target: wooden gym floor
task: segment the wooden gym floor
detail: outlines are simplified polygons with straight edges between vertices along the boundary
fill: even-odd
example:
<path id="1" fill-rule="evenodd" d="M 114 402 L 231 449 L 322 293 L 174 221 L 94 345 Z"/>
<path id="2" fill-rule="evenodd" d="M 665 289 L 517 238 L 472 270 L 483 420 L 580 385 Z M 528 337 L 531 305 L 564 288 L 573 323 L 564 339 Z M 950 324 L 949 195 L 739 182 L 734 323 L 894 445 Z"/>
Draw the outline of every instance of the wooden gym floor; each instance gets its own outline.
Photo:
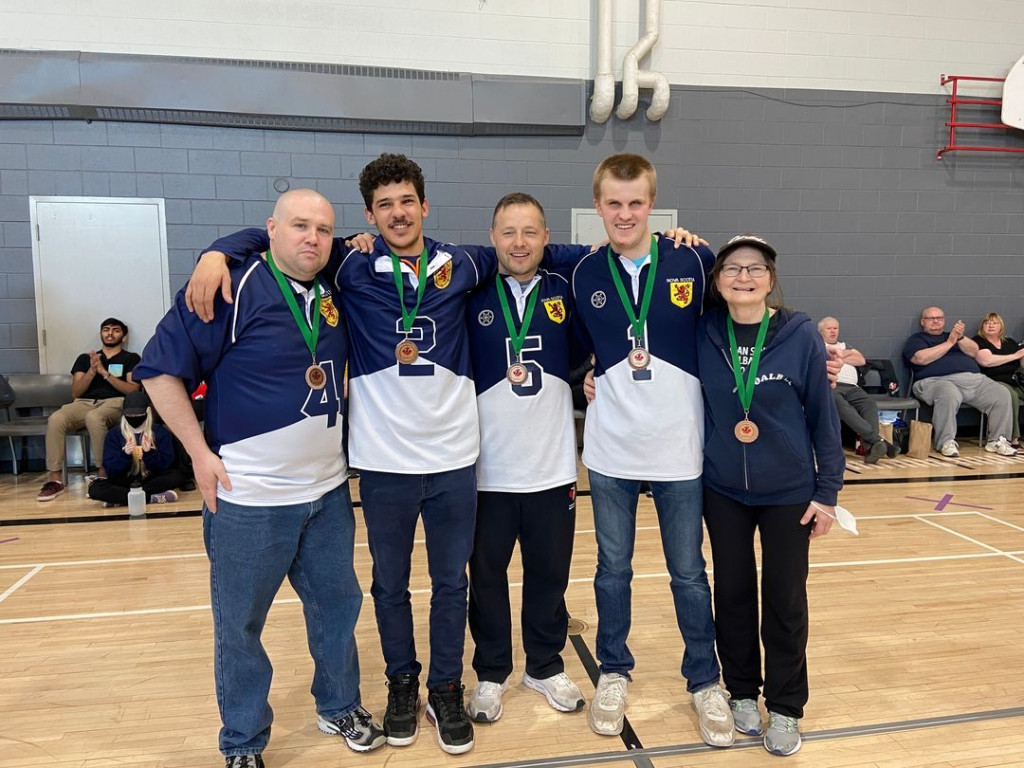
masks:
<path id="1" fill-rule="evenodd" d="M 802 750 L 785 763 L 796 767 L 1024 766 L 1024 503 L 1021 499 L 1024 457 L 999 457 L 969 445 L 960 459 L 888 459 L 870 467 L 851 456 L 841 503 L 859 516 L 860 537 L 838 530 L 812 544 L 810 665 L 811 687 Z M 198 494 L 189 492 L 176 504 L 151 508 L 147 520 L 128 520 L 123 510 L 108 510 L 85 498 L 82 476 L 73 472 L 69 492 L 49 504 L 34 501 L 43 475 L 0 476 L 0 766 L 191 768 L 224 764 L 215 746 L 219 724 L 212 676 L 212 632 Z M 516 684 L 506 693 L 504 717 L 496 724 L 477 727 L 475 750 L 458 757 L 443 754 L 426 722 L 415 745 L 358 755 L 318 731 L 308 690 L 311 670 L 298 600 L 286 584 L 270 616 L 264 639 L 276 670 L 270 699 L 277 715 L 266 761 L 271 768 L 287 766 L 598 766 L 765 766 L 777 763 L 755 741 L 741 737 L 732 749 L 717 751 L 703 746 L 679 670 L 682 646 L 675 623 L 652 502 L 642 498 L 638 522 L 631 645 L 637 659 L 625 737 L 600 737 L 589 731 L 584 714 L 557 714 L 537 695 Z M 585 481 L 581 483 L 575 554 L 567 600 L 571 614 L 585 625 L 564 652 L 567 670 L 590 700 L 596 615 L 592 586 L 596 555 L 591 508 Z M 379 718 L 384 707 L 383 665 L 368 593 L 358 627 L 364 704 Z M 420 543 L 411 583 L 422 658 L 427 656 L 428 582 Z M 365 591 L 370 587 L 370 561 L 361 524 L 357 526 L 356 564 Z M 472 688 L 471 643 L 467 642 L 465 683 Z"/>

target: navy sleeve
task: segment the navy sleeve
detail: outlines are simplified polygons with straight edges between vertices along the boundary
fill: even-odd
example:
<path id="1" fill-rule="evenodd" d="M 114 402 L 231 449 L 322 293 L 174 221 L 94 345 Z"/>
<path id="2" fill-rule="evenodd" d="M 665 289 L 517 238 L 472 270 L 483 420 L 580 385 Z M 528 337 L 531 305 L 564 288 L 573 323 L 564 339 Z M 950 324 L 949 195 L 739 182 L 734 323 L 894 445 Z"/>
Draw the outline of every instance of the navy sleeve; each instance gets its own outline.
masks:
<path id="1" fill-rule="evenodd" d="M 929 346 L 919 334 L 915 334 L 906 341 L 903 351 L 903 356 L 907 363 L 911 365 L 911 359 L 917 352 L 927 348 Z"/>
<path id="2" fill-rule="evenodd" d="M 218 294 L 216 299 L 214 320 L 207 325 L 187 309 L 184 298 L 184 289 L 177 294 L 174 306 L 159 323 L 153 337 L 145 347 L 141 360 L 133 372 L 133 379 L 138 382 L 164 374 L 183 379 L 186 391 L 191 392 L 211 375 L 230 345 L 230 334 L 235 313 L 239 311 L 237 296 L 238 279 L 242 271 L 238 270 L 232 275 L 236 296 L 235 306 L 229 307 Z"/>
<path id="3" fill-rule="evenodd" d="M 465 251 L 476 268 L 479 278 L 477 286 L 485 285 L 492 280 L 498 269 L 496 250 L 492 247 L 487 246 L 465 245 L 458 246 Z"/>
<path id="4" fill-rule="evenodd" d="M 580 260 L 593 250 L 588 246 L 580 245 L 549 244 L 545 249 L 544 257 L 541 262 L 541 266 L 570 280 L 574 269 Z"/>
<path id="5" fill-rule="evenodd" d="M 110 478 L 127 476 L 131 467 L 131 457 L 122 450 L 125 444 L 119 423 L 108 431 L 104 442 L 103 459 L 103 466 Z"/>
<path id="6" fill-rule="evenodd" d="M 803 402 L 808 428 L 817 464 L 816 487 L 813 500 L 833 507 L 837 502 L 838 494 L 842 487 L 845 468 L 845 457 L 841 443 L 840 423 L 826 369 L 824 343 L 811 324 L 807 324 L 801 330 L 808 349 Z"/>
<path id="7" fill-rule="evenodd" d="M 167 428 L 162 425 L 155 425 L 153 431 L 156 444 L 155 449 L 144 453 L 143 458 L 144 463 L 150 471 L 159 471 L 167 469 L 172 465 L 174 458 L 173 442 L 170 433 Z"/>

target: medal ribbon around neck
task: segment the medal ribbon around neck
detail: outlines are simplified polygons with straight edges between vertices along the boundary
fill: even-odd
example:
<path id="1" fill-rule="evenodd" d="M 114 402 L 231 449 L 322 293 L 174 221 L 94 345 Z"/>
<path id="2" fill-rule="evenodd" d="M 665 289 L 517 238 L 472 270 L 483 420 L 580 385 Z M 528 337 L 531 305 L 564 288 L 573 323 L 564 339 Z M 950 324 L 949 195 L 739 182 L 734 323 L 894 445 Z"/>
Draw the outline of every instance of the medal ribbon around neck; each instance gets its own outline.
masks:
<path id="1" fill-rule="evenodd" d="M 740 403 L 744 413 L 744 418 L 747 418 L 751 405 L 757 373 L 769 322 L 770 314 L 766 308 L 760 324 L 750 365 L 748 370 L 746 383 L 744 382 L 732 317 L 728 315 L 726 321 L 730 346 L 730 355 Z"/>
<path id="2" fill-rule="evenodd" d="M 658 249 L 656 236 L 651 236 L 650 267 L 640 307 L 639 317 L 635 312 L 632 301 L 628 295 L 613 256 L 611 245 L 607 246 L 607 259 L 612 278 L 621 302 L 627 314 L 634 332 L 634 339 L 638 345 L 644 346 L 644 330 L 652 297 L 658 260 Z"/>
<path id="3" fill-rule="evenodd" d="M 320 320 L 321 293 L 319 281 L 314 277 L 315 299 L 313 315 L 314 321 L 310 324 L 298 306 L 294 291 L 283 274 L 275 263 L 271 252 L 268 248 L 266 255 L 268 264 L 295 320 L 314 361 L 316 357 L 316 348 L 319 332 Z"/>
<path id="4" fill-rule="evenodd" d="M 537 302 L 537 298 L 540 291 L 539 287 L 532 290 L 528 299 L 521 327 L 517 334 L 511 312 L 502 275 L 496 273 L 495 280 L 500 304 L 515 356 L 517 362 L 520 358 L 521 353 Z"/>
<path id="5" fill-rule="evenodd" d="M 415 305 L 411 310 L 407 309 L 405 301 L 400 257 L 389 250 L 393 269 L 393 275 L 399 298 L 402 313 L 403 329 L 406 334 L 410 331 L 417 316 L 424 293 L 426 278 L 428 251 L 425 247 L 419 257 L 417 276 L 417 296 Z"/>

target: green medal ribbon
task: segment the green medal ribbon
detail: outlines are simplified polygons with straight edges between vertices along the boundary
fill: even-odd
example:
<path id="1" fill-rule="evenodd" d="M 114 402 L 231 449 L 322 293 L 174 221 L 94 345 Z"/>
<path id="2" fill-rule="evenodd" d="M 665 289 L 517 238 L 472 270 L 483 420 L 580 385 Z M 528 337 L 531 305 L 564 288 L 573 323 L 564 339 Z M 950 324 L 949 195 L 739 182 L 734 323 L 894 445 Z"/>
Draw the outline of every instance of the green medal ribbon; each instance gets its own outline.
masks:
<path id="1" fill-rule="evenodd" d="M 401 265 L 401 260 L 397 255 L 389 251 L 393 268 L 393 275 L 399 298 L 402 313 L 403 329 L 406 334 L 410 331 L 418 313 L 423 296 L 427 277 L 426 272 L 428 252 L 426 246 L 419 256 L 417 294 L 416 302 L 412 310 L 408 310 L 405 304 Z"/>
<path id="2" fill-rule="evenodd" d="M 632 300 L 628 296 L 614 259 L 611 245 L 607 246 L 607 259 L 612 278 L 623 306 L 626 312 L 634 331 L 634 339 L 639 346 L 644 346 L 644 340 L 643 333 L 650 307 L 651 298 L 653 291 L 658 260 L 658 253 L 657 238 L 653 234 L 651 240 L 650 267 L 647 282 L 645 286 L 641 303 L 639 316 L 635 313 Z"/>
<path id="3" fill-rule="evenodd" d="M 504 282 L 500 274 L 496 274 L 495 278 L 498 295 L 509 336 L 517 362 L 519 361 L 537 301 L 537 297 L 540 291 L 538 287 L 530 292 L 521 327 L 517 334 L 506 293 L 506 289 L 503 285 Z"/>
<path id="4" fill-rule="evenodd" d="M 767 307 L 760 324 L 750 365 L 748 370 L 746 383 L 743 379 L 742 368 L 739 360 L 738 349 L 733 322 L 731 315 L 727 315 L 727 327 L 732 365 L 740 402 L 745 419 L 749 413 L 752 400 L 757 373 L 769 322 L 770 314 Z"/>
<path id="5" fill-rule="evenodd" d="M 288 283 L 285 277 L 275 263 L 270 249 L 266 253 L 266 260 L 296 322 L 314 361 L 316 357 L 316 348 L 319 331 L 319 323 L 321 300 L 320 282 L 314 277 L 315 295 L 313 320 L 311 327 L 303 313 L 299 308 L 295 296 L 295 292 Z"/>

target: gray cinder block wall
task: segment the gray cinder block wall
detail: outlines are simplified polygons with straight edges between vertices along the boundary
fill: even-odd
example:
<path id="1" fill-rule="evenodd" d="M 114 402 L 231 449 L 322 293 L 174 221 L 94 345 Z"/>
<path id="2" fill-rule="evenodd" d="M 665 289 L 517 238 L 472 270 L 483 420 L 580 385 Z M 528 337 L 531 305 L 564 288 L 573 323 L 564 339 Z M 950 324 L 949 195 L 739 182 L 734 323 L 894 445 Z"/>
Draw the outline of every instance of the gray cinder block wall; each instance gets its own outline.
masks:
<path id="1" fill-rule="evenodd" d="M 897 357 L 923 306 L 940 304 L 950 318 L 963 317 L 972 334 L 982 313 L 999 310 L 1018 339 L 1024 329 L 1024 155 L 955 153 L 938 163 L 934 153 L 947 140 L 945 97 L 836 91 L 675 88 L 669 115 L 658 125 L 643 119 L 643 104 L 633 120 L 589 126 L 581 138 L 515 138 L 337 134 L 122 123 L 0 121 L 0 372 L 38 371 L 28 195 L 140 196 L 165 198 L 172 292 L 183 285 L 199 250 L 220 234 L 263 223 L 273 207 L 276 180 L 318 189 L 335 204 L 340 232 L 362 231 L 366 225 L 355 178 L 365 163 L 384 151 L 407 153 L 424 167 L 431 210 L 426 229 L 431 237 L 459 242 L 485 242 L 492 206 L 503 193 L 518 189 L 533 193 L 547 209 L 553 240 L 568 240 L 571 208 L 590 206 L 592 169 L 608 153 L 631 150 L 648 156 L 659 168 L 659 207 L 679 209 L 681 223 L 717 245 L 739 231 L 758 231 L 776 244 L 786 302 L 818 318 L 829 313 L 841 319 L 844 338 L 871 357 Z M 1020 131 L 985 135 L 985 142 L 1024 146 Z M 117 271 L 113 260 L 99 269 Z"/>

